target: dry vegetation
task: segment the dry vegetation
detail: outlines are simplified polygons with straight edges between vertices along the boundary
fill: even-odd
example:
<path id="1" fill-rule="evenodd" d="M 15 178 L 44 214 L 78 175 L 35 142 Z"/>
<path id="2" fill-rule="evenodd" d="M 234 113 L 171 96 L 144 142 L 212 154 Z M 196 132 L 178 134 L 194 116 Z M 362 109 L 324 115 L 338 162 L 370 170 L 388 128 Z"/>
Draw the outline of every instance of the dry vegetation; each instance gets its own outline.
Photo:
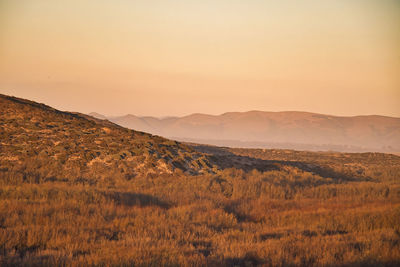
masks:
<path id="1" fill-rule="evenodd" d="M 172 173 L 177 169 L 193 174 L 204 172 L 214 172 L 216 167 L 211 165 L 203 154 L 195 152 L 192 148 L 174 141 L 144 133 L 126 129 L 109 122 L 95 119 L 81 114 L 62 112 L 41 104 L 21 99 L 0 95 L 0 159 L 2 166 L 3 175 L 13 175 L 8 178 L 10 182 L 23 181 L 31 181 L 35 182 L 58 179 L 98 180 L 107 173 L 108 177 L 121 176 L 130 179 L 138 175 Z"/>
<path id="2" fill-rule="evenodd" d="M 17 103 L 3 97 L 1 105 L 0 188 L 0 266 L 24 265 L 125 266 L 321 266 L 399 266 L 400 259 L 400 157 L 386 154 L 369 153 L 361 154 L 318 153 L 274 150 L 227 149 L 197 146 L 193 147 L 121 128 L 110 124 L 108 133 L 102 130 L 107 122 L 86 119 L 80 115 L 64 113 L 25 103 Z M 144 152 L 133 150 L 146 148 L 145 142 L 150 156 L 140 158 Z M 58 124 L 46 133 L 43 124 Z M 156 162 L 163 159 L 164 169 L 157 168 Z M 30 128 L 32 123 L 39 123 L 38 129 Z M 64 150 L 56 148 L 61 144 L 69 148 Z M 73 126 L 59 124 L 69 120 Z M 140 162 L 145 168 L 135 168 Z M 172 156 L 164 158 L 167 150 Z M 98 139 L 103 139 L 104 143 L 97 144 Z M 122 150 L 130 153 L 123 157 Z M 154 170 L 146 173 L 146 168 Z"/>

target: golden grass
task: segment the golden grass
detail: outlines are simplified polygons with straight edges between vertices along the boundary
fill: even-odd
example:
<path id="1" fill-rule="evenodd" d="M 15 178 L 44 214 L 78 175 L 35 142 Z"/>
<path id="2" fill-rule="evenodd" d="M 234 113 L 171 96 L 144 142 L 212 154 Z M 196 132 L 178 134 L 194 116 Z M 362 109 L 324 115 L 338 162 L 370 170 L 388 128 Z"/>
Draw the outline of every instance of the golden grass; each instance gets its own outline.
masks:
<path id="1" fill-rule="evenodd" d="M 49 182 L 38 184 L 23 183 L 11 185 L 3 184 L 0 188 L 0 265 L 63 265 L 82 266 L 86 265 L 107 266 L 254 266 L 258 265 L 269 266 L 395 266 L 400 263 L 400 186 L 396 184 L 361 182 L 298 187 L 295 194 L 289 195 L 286 187 L 271 187 L 272 183 L 262 179 L 270 176 L 270 172 L 254 173 L 244 174 L 244 179 L 228 179 L 224 176 L 167 176 L 151 178 L 136 178 L 130 181 L 118 180 L 112 185 L 104 182 L 93 185 L 78 183 Z"/>

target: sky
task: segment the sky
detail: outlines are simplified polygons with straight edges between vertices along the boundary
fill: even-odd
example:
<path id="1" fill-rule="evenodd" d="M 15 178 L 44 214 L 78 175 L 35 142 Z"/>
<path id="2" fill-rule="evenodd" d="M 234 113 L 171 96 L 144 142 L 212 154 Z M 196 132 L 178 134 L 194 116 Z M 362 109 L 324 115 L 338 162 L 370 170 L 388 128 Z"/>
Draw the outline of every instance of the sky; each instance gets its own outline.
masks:
<path id="1" fill-rule="evenodd" d="M 254 110 L 273 111 L 297 110 L 345 116 L 374 114 L 400 117 L 400 0 L 280 0 L 179 0 L 72 0 L 66 1 L 44 0 L 0 0 L 0 93 L 21 97 L 48 104 L 58 109 L 88 113 L 93 111 L 108 115 L 120 115 L 127 114 L 159 116 L 181 116 L 193 113 L 221 114 L 225 112 Z"/>

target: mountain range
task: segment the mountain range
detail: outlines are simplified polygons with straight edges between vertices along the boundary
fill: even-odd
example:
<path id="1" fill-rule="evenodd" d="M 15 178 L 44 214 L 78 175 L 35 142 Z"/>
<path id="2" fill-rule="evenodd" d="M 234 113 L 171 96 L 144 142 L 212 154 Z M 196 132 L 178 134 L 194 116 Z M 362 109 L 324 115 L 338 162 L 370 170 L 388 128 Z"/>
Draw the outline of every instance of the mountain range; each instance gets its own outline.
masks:
<path id="1" fill-rule="evenodd" d="M 328 115 L 306 112 L 293 111 L 277 112 L 250 111 L 248 112 L 230 112 L 219 115 L 212 115 L 196 113 L 187 116 L 158 118 L 149 116 L 137 116 L 130 114 L 122 116 L 112 117 L 105 116 L 98 113 L 90 113 L 89 115 L 103 120 L 106 119 L 121 126 L 181 141 L 231 147 L 264 148 L 275 148 L 320 151 L 363 152 L 400 152 L 400 118 L 375 115 L 357 116 L 348 117 Z"/>

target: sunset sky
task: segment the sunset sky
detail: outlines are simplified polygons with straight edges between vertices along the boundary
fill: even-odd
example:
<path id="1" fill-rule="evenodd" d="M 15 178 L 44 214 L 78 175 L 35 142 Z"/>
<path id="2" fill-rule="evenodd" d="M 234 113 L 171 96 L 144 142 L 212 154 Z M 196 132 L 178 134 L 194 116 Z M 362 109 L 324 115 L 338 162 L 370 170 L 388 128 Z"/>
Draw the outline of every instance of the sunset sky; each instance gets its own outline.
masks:
<path id="1" fill-rule="evenodd" d="M 268 111 L 299 110 L 337 115 L 353 115 L 376 114 L 400 117 L 400 0 L 337 0 L 313 1 L 287 0 L 279 1 L 257 0 L 160 0 L 66 1 L 44 0 L 0 0 L 0 93 L 13 95 L 45 103 L 60 109 L 87 113 L 93 111 L 109 115 L 131 114 L 160 116 L 189 114 L 197 112 L 215 114 L 231 111 L 263 110 Z"/>

